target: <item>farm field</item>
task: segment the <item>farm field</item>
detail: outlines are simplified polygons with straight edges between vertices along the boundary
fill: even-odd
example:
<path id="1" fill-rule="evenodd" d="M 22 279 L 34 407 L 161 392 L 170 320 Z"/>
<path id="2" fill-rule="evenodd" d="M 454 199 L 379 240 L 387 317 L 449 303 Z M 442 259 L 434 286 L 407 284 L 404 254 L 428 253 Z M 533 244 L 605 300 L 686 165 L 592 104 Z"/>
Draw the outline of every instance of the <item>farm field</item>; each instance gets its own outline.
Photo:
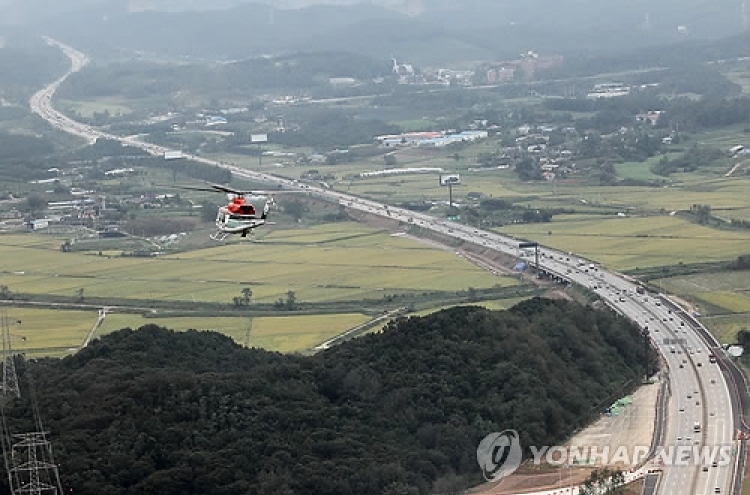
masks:
<path id="1" fill-rule="evenodd" d="M 746 132 L 747 124 L 736 124 L 738 125 L 728 126 L 715 130 L 704 132 L 694 136 L 694 138 L 698 143 L 718 147 L 725 150 L 737 144 L 749 143 L 750 137 L 750 133 Z"/>
<path id="2" fill-rule="evenodd" d="M 307 350 L 322 342 L 351 328 L 368 321 L 369 317 L 359 314 L 317 315 L 247 318 L 233 317 L 179 317 L 147 318 L 133 314 L 109 314 L 97 335 L 101 335 L 125 328 L 138 328 L 144 325 L 153 324 L 180 331 L 191 329 L 216 331 L 230 337 L 238 343 L 244 346 L 250 329 L 249 346 L 280 352 L 294 352 Z"/>
<path id="3" fill-rule="evenodd" d="M 721 342 L 732 343 L 738 331 L 743 328 L 750 329 L 750 274 L 747 270 L 726 272 L 704 273 L 657 280 L 651 282 L 666 290 L 676 294 L 696 305 L 699 311 L 703 314 L 701 320 Z"/>
<path id="4" fill-rule="evenodd" d="M 726 344 L 735 343 L 737 333 L 742 329 L 750 330 L 750 312 L 743 314 L 721 315 L 700 318 L 702 322 L 720 342 Z"/>
<path id="5" fill-rule="evenodd" d="M 663 156 L 655 156 L 641 162 L 631 162 L 619 163 L 614 166 L 618 176 L 624 179 L 645 180 L 655 180 L 657 181 L 666 180 L 666 177 L 655 174 L 651 171 L 651 166 L 656 165 Z M 670 159 L 675 155 L 669 154 Z"/>
<path id="6" fill-rule="evenodd" d="M 713 209 L 750 208 L 750 182 L 742 178 L 728 178 L 723 175 L 732 167 L 731 159 L 723 166 L 718 166 L 691 173 L 675 173 L 666 178 L 651 173 L 650 166 L 662 157 L 654 157 L 644 162 L 630 162 L 616 165 L 619 176 L 628 179 L 664 181 L 665 187 L 631 186 L 601 186 L 589 183 L 586 177 L 570 181 L 542 182 L 520 182 L 512 170 L 484 169 L 476 168 L 476 155 L 495 151 L 500 144 L 492 139 L 471 144 L 460 151 L 460 158 L 457 162 L 448 152 L 422 149 L 400 149 L 395 152 L 397 159 L 395 167 L 441 167 L 447 172 L 461 173 L 461 185 L 454 188 L 454 198 L 460 203 L 468 192 L 479 192 L 487 196 L 516 200 L 533 207 L 589 209 L 594 208 L 604 211 L 633 209 L 652 212 L 686 210 L 693 204 L 709 204 Z M 347 175 L 386 168 L 381 155 L 333 165 L 322 163 L 301 165 L 288 162 L 286 158 L 265 157 L 260 170 L 296 179 L 307 170 L 314 168 L 322 174 L 330 173 L 338 177 L 329 184 L 336 190 L 370 197 L 390 203 L 426 200 L 447 200 L 447 190 L 438 186 L 438 173 L 348 180 Z M 699 143 L 727 149 L 738 142 L 744 142 L 750 137 L 745 131 L 745 126 L 739 125 L 689 136 L 684 146 Z M 258 170 L 256 157 L 233 155 L 221 155 L 215 158 Z M 731 218 L 746 218 L 739 212 Z"/>
<path id="7" fill-rule="evenodd" d="M 302 230 L 273 230 L 259 243 L 240 242 L 154 258 L 110 257 L 80 252 L 62 253 L 59 248 L 62 239 L 33 234 L 0 236 L 0 285 L 7 285 L 13 292 L 75 296 L 82 288 L 84 298 L 88 295 L 111 297 L 219 302 L 230 302 L 245 287 L 252 287 L 254 301 L 274 302 L 292 289 L 301 303 L 371 298 L 379 299 L 388 294 L 430 291 L 447 291 L 515 285 L 515 279 L 495 276 L 450 253 L 428 247 L 410 240 L 350 223 L 322 225 Z"/>
<path id="8" fill-rule="evenodd" d="M 750 313 L 750 274 L 746 271 L 732 271 L 726 272 L 706 273 L 661 279 L 652 282 L 668 291 L 682 296 L 698 304 L 701 312 L 705 314 Z"/>
<path id="9" fill-rule="evenodd" d="M 499 232 L 525 238 L 566 251 L 571 251 L 600 262 L 608 267 L 622 270 L 675 264 L 730 260 L 746 252 L 750 241 L 750 232 L 740 231 L 721 231 L 697 225 L 676 217 L 666 216 L 644 217 L 595 217 L 579 215 L 556 216 L 551 223 L 516 225 L 495 229 Z"/>
<path id="10" fill-rule="evenodd" d="M 25 307 L 12 307 L 2 306 L 9 319 L 13 350 L 29 352 L 35 356 L 40 354 L 53 355 L 66 354 L 75 350 L 82 345 L 87 335 L 97 320 L 97 311 L 87 311 L 42 309 Z"/>

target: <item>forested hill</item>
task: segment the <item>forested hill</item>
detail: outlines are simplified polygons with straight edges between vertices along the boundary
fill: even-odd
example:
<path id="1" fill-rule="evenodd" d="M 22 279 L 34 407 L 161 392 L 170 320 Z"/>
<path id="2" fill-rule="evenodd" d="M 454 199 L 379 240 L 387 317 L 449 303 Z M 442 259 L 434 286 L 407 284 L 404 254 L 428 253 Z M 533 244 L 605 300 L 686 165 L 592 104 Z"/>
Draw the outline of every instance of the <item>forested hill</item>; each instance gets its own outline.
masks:
<path id="1" fill-rule="evenodd" d="M 563 301 L 532 299 L 500 313 L 474 307 L 459 307 L 391 323 L 382 333 L 363 337 L 311 357 L 289 356 L 243 348 L 217 333 L 191 331 L 179 334 L 156 326 L 125 329 L 97 340 L 73 357 L 30 362 L 20 367 L 22 388 L 31 374 L 45 427 L 50 430 L 65 489 L 81 495 L 153 493 L 169 494 L 359 494 L 364 495 L 445 493 L 458 487 L 476 483 L 482 479 L 475 460 L 477 443 L 490 432 L 511 428 L 519 430 L 523 445 L 549 445 L 560 440 L 638 382 L 644 356 L 638 329 L 620 316 Z M 11 409 L 10 427 L 17 432 L 31 431 L 28 405 L 18 404 Z"/>

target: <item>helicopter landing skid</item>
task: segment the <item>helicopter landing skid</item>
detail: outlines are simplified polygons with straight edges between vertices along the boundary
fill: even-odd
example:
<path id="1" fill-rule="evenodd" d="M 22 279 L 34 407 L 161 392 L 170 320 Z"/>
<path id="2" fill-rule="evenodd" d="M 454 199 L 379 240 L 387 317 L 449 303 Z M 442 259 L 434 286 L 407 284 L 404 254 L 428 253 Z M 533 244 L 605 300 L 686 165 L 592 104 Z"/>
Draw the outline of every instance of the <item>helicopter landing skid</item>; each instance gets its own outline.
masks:
<path id="1" fill-rule="evenodd" d="M 215 241 L 219 242 L 223 242 L 228 236 L 228 234 L 224 232 L 218 231 L 210 235 L 210 238 Z"/>

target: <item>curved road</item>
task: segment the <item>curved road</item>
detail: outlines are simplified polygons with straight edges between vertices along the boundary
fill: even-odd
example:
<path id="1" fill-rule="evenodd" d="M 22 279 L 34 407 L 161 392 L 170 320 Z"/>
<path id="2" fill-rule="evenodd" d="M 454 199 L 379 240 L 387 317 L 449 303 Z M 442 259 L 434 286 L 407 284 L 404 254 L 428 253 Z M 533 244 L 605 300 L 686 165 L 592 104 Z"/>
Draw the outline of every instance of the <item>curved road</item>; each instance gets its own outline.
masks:
<path id="1" fill-rule="evenodd" d="M 661 351 L 670 371 L 671 395 L 665 415 L 665 449 L 700 447 L 736 449 L 735 432 L 741 425 L 734 412 L 739 401 L 734 387 L 732 395 L 726 379 L 719 365 L 709 362 L 709 354 L 722 352 L 715 341 L 704 338 L 707 334 L 695 320 L 676 310 L 670 302 L 660 296 L 637 294 L 635 281 L 614 271 L 605 270 L 573 254 L 540 247 L 540 268 L 550 274 L 589 288 L 616 310 L 648 330 L 654 346 Z M 312 195 L 335 201 L 348 208 L 397 220 L 518 257 L 529 257 L 518 247 L 519 241 L 509 237 L 438 219 L 425 214 L 389 206 L 366 199 L 236 167 L 230 164 L 190 155 L 184 155 L 193 160 L 226 168 L 238 176 L 275 185 L 280 188 L 301 189 Z M 731 494 L 739 490 L 735 483 L 738 456 L 731 456 L 728 462 L 696 462 L 689 460 L 681 465 L 665 463 L 657 492 L 666 495 L 705 495 L 711 493 Z M 140 141 L 134 137 L 123 137 L 105 133 L 75 121 L 56 111 L 51 104 L 51 99 L 58 87 L 68 76 L 84 67 L 88 61 L 85 55 L 57 41 L 46 38 L 48 43 L 59 47 L 72 61 L 70 71 L 34 95 L 30 102 L 32 110 L 54 126 L 92 142 L 101 137 L 118 140 L 128 145 L 138 147 L 156 155 L 163 155 L 167 148 Z M 678 452 L 677 461 L 684 456 Z"/>

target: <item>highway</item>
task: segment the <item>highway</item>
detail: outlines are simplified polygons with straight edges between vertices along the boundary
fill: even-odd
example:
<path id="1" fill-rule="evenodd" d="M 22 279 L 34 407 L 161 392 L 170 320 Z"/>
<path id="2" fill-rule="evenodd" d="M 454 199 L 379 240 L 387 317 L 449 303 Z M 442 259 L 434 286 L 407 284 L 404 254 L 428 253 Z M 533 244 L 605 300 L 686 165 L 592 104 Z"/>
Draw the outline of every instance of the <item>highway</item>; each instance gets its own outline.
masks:
<path id="1" fill-rule="evenodd" d="M 711 447 L 740 447 L 734 437 L 740 423 L 733 410 L 738 400 L 735 386 L 730 388 L 719 364 L 709 362 L 709 354 L 723 352 L 714 341 L 707 340 L 695 320 L 680 312 L 661 295 L 637 294 L 637 283 L 626 276 L 600 267 L 571 253 L 540 247 L 540 268 L 549 274 L 590 289 L 614 309 L 649 331 L 654 346 L 660 351 L 669 370 L 670 398 L 665 416 L 665 448 L 680 446 Z M 436 218 L 426 214 L 399 208 L 324 188 L 237 167 L 227 163 L 190 155 L 183 155 L 192 160 L 229 169 L 234 175 L 284 188 L 307 191 L 311 195 L 337 202 L 344 207 L 413 225 L 526 260 L 530 265 L 534 264 L 533 256 L 521 250 L 517 239 Z M 656 493 L 667 495 L 703 495 L 711 493 L 738 493 L 735 485 L 736 457 L 732 457 L 729 463 L 691 462 L 676 466 L 665 463 Z M 133 138 L 108 134 L 75 121 L 54 110 L 50 101 L 58 87 L 68 76 L 84 67 L 88 61 L 84 54 L 55 40 L 47 39 L 48 43 L 59 47 L 72 60 L 71 70 L 34 95 L 30 101 L 31 109 L 54 126 L 92 142 L 101 137 L 118 140 L 128 145 L 141 148 L 154 155 L 162 155 L 168 149 Z"/>

